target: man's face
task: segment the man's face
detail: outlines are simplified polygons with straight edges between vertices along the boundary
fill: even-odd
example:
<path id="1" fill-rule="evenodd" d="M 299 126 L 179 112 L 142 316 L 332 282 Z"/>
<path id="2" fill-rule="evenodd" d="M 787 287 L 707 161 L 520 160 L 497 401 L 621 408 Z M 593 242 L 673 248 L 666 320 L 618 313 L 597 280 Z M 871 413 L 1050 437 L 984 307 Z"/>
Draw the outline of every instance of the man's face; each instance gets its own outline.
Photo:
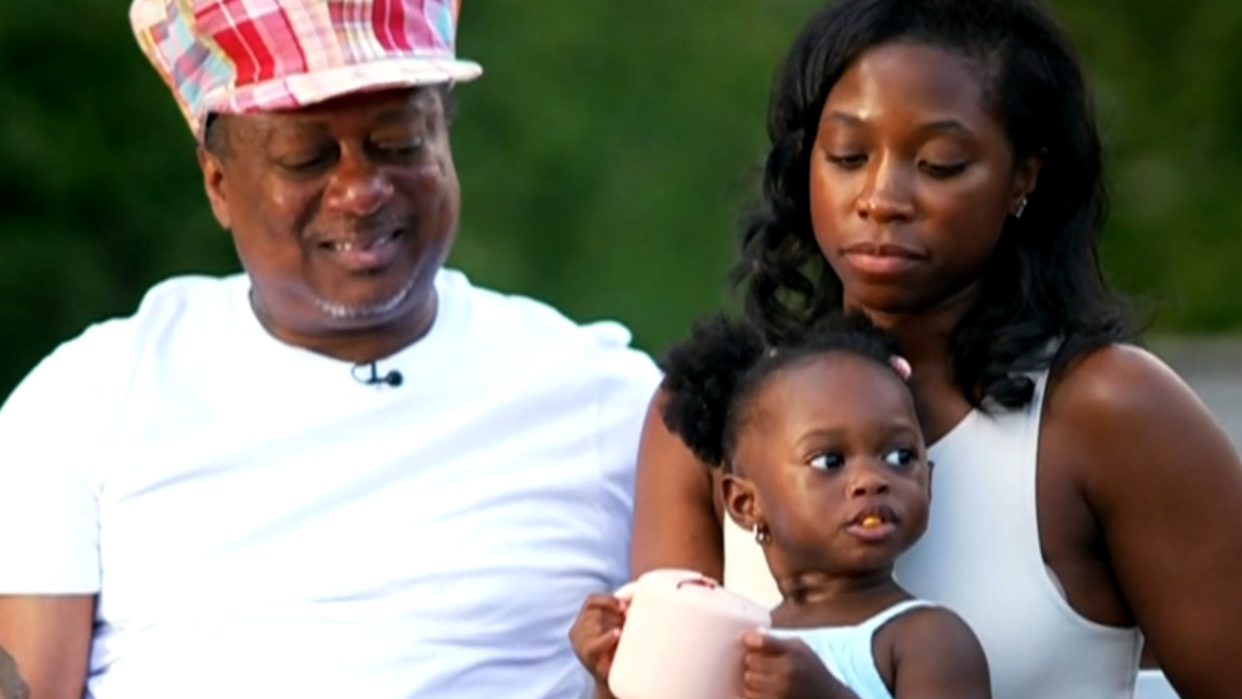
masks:
<path id="1" fill-rule="evenodd" d="M 211 207 L 221 225 L 231 231 L 241 261 L 252 281 L 255 312 L 276 337 L 296 345 L 318 347 L 339 337 L 379 331 L 401 336 L 425 332 L 435 314 L 434 276 L 449 253 L 457 229 L 460 193 L 451 154 L 444 94 L 438 87 L 352 95 L 294 111 L 221 117 L 220 147 L 199 150 Z"/>

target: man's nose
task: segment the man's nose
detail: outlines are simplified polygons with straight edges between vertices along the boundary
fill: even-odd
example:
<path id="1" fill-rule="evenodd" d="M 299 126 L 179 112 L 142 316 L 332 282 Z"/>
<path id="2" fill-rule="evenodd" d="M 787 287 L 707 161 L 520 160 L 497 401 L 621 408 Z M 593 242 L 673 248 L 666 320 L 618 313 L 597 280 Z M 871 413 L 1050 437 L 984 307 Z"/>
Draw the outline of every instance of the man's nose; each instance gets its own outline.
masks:
<path id="1" fill-rule="evenodd" d="M 376 213 L 390 200 L 394 192 L 394 185 L 382 167 L 378 167 L 362 154 L 346 149 L 341 153 L 324 196 L 325 207 L 352 216 L 363 217 Z"/>

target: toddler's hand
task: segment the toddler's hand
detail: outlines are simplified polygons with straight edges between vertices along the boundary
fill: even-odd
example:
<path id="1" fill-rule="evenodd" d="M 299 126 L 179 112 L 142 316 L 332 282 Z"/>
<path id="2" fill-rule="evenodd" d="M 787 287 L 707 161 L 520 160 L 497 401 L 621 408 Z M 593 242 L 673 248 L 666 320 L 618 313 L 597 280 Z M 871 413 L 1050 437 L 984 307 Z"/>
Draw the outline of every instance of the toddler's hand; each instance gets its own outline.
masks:
<path id="1" fill-rule="evenodd" d="M 744 641 L 746 648 L 743 676 L 744 699 L 821 699 L 854 696 L 831 673 L 815 653 L 801 640 L 775 638 L 765 633 L 755 632 L 746 635 Z"/>
<path id="2" fill-rule="evenodd" d="M 570 631 L 570 639 L 578 659 L 600 686 L 606 687 L 609 673 L 624 621 L 624 616 L 628 603 L 610 595 L 596 594 L 588 597 Z"/>

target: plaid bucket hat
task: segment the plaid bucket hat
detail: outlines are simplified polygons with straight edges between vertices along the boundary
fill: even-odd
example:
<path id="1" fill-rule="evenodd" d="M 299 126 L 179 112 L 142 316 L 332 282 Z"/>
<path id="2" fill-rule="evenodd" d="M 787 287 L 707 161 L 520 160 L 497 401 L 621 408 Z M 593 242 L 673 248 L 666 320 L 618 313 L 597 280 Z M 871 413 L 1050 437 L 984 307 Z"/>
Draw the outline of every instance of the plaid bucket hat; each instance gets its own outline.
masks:
<path id="1" fill-rule="evenodd" d="M 201 141 L 206 117 L 212 113 L 245 113 L 286 109 L 309 105 L 350 93 L 397 87 L 472 80 L 483 72 L 479 64 L 455 57 L 455 33 L 461 0 L 133 0 L 129 18 L 142 51 L 171 90 L 194 135 Z"/>

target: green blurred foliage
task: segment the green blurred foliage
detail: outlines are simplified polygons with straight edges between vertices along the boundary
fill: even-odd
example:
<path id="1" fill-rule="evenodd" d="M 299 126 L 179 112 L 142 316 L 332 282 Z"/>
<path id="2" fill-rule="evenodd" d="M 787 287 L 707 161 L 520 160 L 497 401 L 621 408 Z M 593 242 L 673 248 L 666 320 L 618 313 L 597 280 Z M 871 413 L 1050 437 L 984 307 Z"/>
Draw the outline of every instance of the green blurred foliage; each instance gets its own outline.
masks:
<path id="1" fill-rule="evenodd" d="M 472 0 L 464 5 L 459 52 L 485 65 L 484 79 L 458 89 L 461 106 L 453 138 L 464 198 L 461 237 L 451 262 L 479 283 L 546 299 L 577 319 L 618 318 L 631 326 L 640 345 L 657 352 L 694 317 L 727 301 L 724 277 L 733 259 L 737 215 L 754 192 L 764 145 L 763 123 L 769 83 L 783 51 L 816 0 L 714 0 L 710 3 Z M 238 269 L 229 238 L 214 224 L 202 193 L 192 140 L 168 94 L 140 55 L 127 24 L 125 0 L 10 0 L 0 4 L 0 303 L 0 397 L 49 350 L 96 320 L 132 312 L 145 289 L 165 276 L 190 272 L 224 273 Z M 1242 298 L 1233 282 L 1242 262 L 1242 4 L 1236 0 L 1062 0 L 1053 3 L 1077 39 L 1097 91 L 1110 163 L 1115 205 L 1105 245 L 1107 271 L 1121 288 L 1154 302 L 1156 329 L 1171 332 L 1242 331 Z"/>

